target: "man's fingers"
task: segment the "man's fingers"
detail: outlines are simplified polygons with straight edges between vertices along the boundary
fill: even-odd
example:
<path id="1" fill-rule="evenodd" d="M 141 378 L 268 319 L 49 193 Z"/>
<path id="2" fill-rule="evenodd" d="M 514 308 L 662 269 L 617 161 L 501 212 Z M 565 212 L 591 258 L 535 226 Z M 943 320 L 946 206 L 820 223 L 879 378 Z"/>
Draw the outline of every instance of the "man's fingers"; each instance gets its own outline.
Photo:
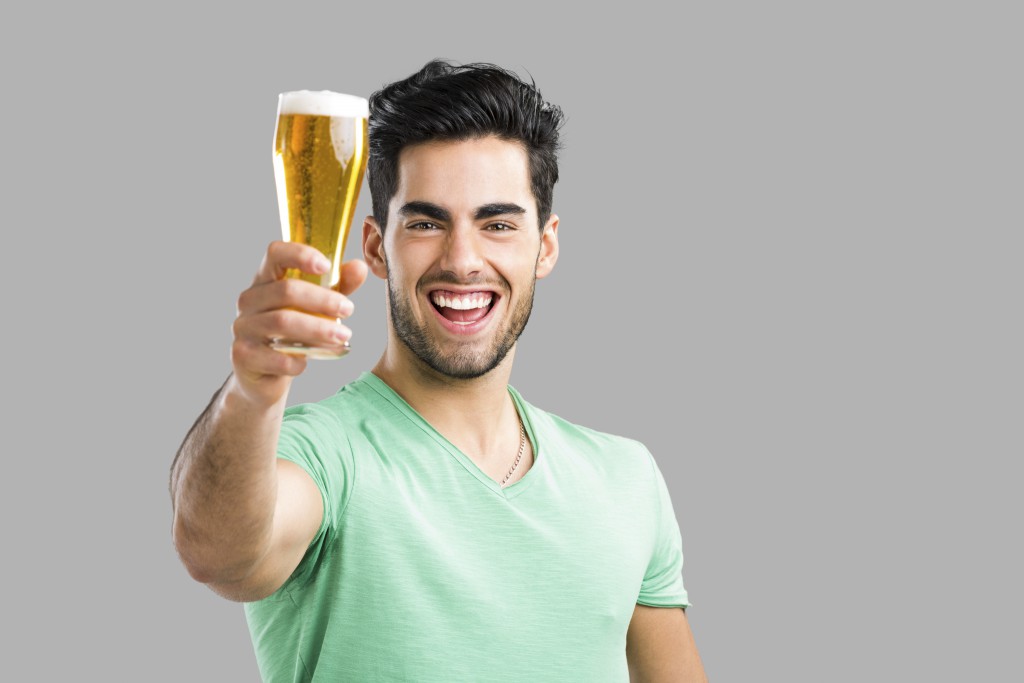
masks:
<path id="1" fill-rule="evenodd" d="M 231 348 L 231 359 L 239 379 L 257 383 L 272 382 L 276 379 L 285 376 L 292 377 L 300 375 L 306 368 L 307 360 L 306 356 L 287 354 L 275 350 L 265 343 L 250 339 L 236 339 Z"/>
<path id="2" fill-rule="evenodd" d="M 366 279 L 368 271 L 368 267 L 364 261 L 358 259 L 354 259 L 343 264 L 341 269 L 339 282 L 334 289 L 344 295 L 348 295 L 355 291 Z"/>
<path id="3" fill-rule="evenodd" d="M 347 297 L 331 289 L 297 279 L 284 279 L 277 281 L 255 285 L 242 293 L 238 299 L 237 308 L 239 315 L 252 315 L 274 310 L 286 308 L 296 309 L 318 315 L 344 319 L 353 313 L 354 305 Z"/>
<path id="4" fill-rule="evenodd" d="M 353 336 L 349 329 L 332 318 L 326 318 L 288 309 L 280 309 L 237 318 L 233 327 L 235 338 L 256 343 L 268 343 L 274 339 L 282 339 L 312 347 L 340 347 Z"/>
<path id="5" fill-rule="evenodd" d="M 352 335 L 351 330 L 337 321 L 351 315 L 355 307 L 346 295 L 360 286 L 367 276 L 367 266 L 360 260 L 344 264 L 340 270 L 338 288 L 328 288 L 299 279 L 283 277 L 289 269 L 296 269 L 306 273 L 323 274 L 330 270 L 330 264 L 317 249 L 304 245 L 279 241 L 269 245 L 253 284 L 239 296 L 237 307 L 238 315 L 233 325 L 232 362 L 238 377 L 253 386 L 268 386 L 272 379 L 298 375 L 306 368 L 306 359 L 300 356 L 290 356 L 271 348 L 272 340 L 286 340 L 290 344 L 341 351 Z"/>
<path id="6" fill-rule="evenodd" d="M 275 241 L 269 245 L 261 265 L 254 279 L 253 284 L 260 284 L 282 279 L 288 269 L 296 269 L 303 272 L 318 275 L 330 271 L 330 261 L 318 250 L 310 246 L 292 242 Z"/>

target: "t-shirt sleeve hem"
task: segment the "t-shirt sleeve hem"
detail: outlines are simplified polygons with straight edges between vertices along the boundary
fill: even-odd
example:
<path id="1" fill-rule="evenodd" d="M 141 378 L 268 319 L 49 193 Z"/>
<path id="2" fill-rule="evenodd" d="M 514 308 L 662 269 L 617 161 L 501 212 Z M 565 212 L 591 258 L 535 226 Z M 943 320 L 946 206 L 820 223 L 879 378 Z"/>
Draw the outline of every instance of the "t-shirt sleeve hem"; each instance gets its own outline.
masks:
<path id="1" fill-rule="evenodd" d="M 674 607 L 687 608 L 691 606 L 687 596 L 671 596 L 664 598 L 646 598 L 640 597 L 636 600 L 637 604 L 653 607 L 676 608 Z"/>

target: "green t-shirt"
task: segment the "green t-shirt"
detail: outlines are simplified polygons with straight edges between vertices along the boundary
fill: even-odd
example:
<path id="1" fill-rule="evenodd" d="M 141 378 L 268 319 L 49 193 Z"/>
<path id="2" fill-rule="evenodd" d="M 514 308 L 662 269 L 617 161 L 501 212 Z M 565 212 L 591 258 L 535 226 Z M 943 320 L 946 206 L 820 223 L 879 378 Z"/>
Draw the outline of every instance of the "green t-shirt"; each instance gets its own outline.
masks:
<path id="1" fill-rule="evenodd" d="M 430 425 L 378 377 L 369 372 L 320 403 L 296 406 L 286 411 L 278 446 L 279 456 L 300 464 L 314 478 L 324 498 L 324 521 L 298 568 L 276 594 L 244 606 L 264 681 L 318 681 L 370 683 L 378 681 L 451 682 L 628 682 L 625 636 L 636 603 L 664 607 L 689 606 L 683 583 L 681 538 L 666 485 L 651 455 L 641 443 L 581 428 L 531 406 L 509 387 L 535 451 L 535 464 L 520 480 L 503 489 Z"/>

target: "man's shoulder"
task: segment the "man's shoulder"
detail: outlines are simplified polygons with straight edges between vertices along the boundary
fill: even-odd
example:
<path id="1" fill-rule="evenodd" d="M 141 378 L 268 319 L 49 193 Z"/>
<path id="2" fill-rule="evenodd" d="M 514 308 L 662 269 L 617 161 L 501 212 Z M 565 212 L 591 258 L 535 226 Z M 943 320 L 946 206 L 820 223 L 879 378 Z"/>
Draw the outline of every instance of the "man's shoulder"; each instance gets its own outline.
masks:
<path id="1" fill-rule="evenodd" d="M 528 415 L 535 424 L 535 428 L 543 432 L 544 436 L 562 438 L 575 443 L 606 450 L 610 449 L 617 452 L 627 451 L 633 453 L 641 453 L 649 458 L 649 451 L 643 443 L 632 438 L 598 430 L 587 426 L 582 425 L 537 407 L 527 402 L 520 397 L 520 399 L 527 408 Z"/>
<path id="2" fill-rule="evenodd" d="M 285 411 L 284 418 L 286 423 L 290 421 L 318 422 L 361 421 L 372 415 L 388 409 L 389 403 L 374 386 L 371 373 L 365 373 L 358 378 L 343 386 L 334 394 L 317 401 L 296 404 L 288 407 Z"/>
<path id="3" fill-rule="evenodd" d="M 349 383 L 343 385 L 334 393 L 321 399 L 291 405 L 285 413 L 328 413 L 333 411 L 340 405 L 347 407 L 357 408 L 361 405 L 373 405 L 388 402 L 384 389 L 390 392 L 386 385 L 373 373 L 363 373 Z"/>
<path id="4" fill-rule="evenodd" d="M 555 414 L 526 404 L 528 416 L 538 441 L 541 457 L 548 458 L 548 470 L 564 477 L 574 478 L 579 482 L 586 482 L 585 486 L 610 486 L 609 492 L 631 492 L 639 496 L 651 495 L 655 481 L 653 456 L 643 443 L 635 439 L 603 431 L 579 424 Z"/>

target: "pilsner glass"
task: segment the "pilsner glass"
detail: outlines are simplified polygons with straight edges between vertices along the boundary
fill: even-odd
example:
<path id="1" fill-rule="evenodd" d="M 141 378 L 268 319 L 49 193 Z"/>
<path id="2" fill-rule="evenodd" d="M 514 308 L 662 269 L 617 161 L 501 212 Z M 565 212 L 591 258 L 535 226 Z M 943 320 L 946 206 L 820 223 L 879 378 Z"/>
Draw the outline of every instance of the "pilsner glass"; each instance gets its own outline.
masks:
<path id="1" fill-rule="evenodd" d="M 289 270 L 286 275 L 329 287 L 339 282 L 344 246 L 356 206 L 366 167 L 368 147 L 368 103 L 364 98 L 326 91 L 298 91 L 282 93 L 279 100 L 273 159 L 283 237 L 285 241 L 307 244 L 316 248 L 331 261 L 331 270 L 320 276 Z M 275 338 L 271 345 L 275 350 L 317 358 L 337 358 L 349 352 L 348 343 L 343 349 L 318 348 Z"/>

